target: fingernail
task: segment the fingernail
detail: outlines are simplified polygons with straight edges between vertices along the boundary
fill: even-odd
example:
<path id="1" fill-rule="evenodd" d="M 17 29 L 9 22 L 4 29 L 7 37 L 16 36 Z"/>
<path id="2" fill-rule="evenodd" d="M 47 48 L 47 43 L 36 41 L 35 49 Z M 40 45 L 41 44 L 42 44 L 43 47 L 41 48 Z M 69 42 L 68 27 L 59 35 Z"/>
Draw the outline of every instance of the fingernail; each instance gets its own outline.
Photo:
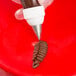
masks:
<path id="1" fill-rule="evenodd" d="M 24 18 L 23 13 L 23 9 L 20 9 L 16 11 L 15 15 L 16 19 L 21 20 L 25 19 Z"/>

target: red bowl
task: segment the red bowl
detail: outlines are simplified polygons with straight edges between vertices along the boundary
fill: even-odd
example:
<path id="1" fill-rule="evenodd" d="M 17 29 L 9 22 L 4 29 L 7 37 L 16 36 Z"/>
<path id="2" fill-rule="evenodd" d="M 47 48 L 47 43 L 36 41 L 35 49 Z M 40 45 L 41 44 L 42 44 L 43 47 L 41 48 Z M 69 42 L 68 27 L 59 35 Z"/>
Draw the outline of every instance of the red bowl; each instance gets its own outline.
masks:
<path id="1" fill-rule="evenodd" d="M 22 7 L 21 5 L 15 3 L 10 0 L 0 0 L 0 67 L 9 72 L 15 75 L 20 76 L 71 76 L 76 75 L 76 39 L 76 0 L 55 0 L 51 6 L 50 6 L 46 9 L 46 13 L 45 20 L 42 26 L 41 40 L 43 40 L 47 42 L 48 44 L 48 51 L 47 55 L 44 60 L 40 65 L 38 68 L 34 69 L 32 67 L 32 60 L 33 50 L 34 48 L 33 43 L 38 41 L 38 40 L 34 32 L 30 26 L 29 26 L 25 20 L 21 20 L 21 21 L 15 19 L 14 14 L 16 10 Z"/>

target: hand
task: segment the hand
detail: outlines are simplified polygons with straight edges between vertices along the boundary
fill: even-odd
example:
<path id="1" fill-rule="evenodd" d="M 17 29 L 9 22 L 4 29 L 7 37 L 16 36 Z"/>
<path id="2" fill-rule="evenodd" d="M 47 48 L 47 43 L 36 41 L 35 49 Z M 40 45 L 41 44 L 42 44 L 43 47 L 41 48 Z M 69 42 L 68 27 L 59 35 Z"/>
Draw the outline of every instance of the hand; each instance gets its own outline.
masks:
<path id="1" fill-rule="evenodd" d="M 23 12 L 23 8 L 20 9 L 18 9 L 15 13 L 15 15 L 16 19 L 21 20 L 23 20 L 24 19 L 23 14 L 22 10 Z M 46 8 L 51 4 L 53 4 L 51 3 L 55 0 L 39 0 L 39 3 L 45 7 Z M 11 0 L 19 4 L 21 4 L 20 0 Z"/>

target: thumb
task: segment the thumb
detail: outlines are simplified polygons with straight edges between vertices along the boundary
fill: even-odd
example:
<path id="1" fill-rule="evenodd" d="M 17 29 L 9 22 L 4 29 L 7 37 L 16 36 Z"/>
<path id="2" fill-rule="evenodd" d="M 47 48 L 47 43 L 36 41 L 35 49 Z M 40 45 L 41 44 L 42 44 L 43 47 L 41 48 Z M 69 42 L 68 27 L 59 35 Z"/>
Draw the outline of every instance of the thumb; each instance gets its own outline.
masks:
<path id="1" fill-rule="evenodd" d="M 15 12 L 15 18 L 19 20 L 23 20 L 24 19 L 23 12 L 23 8 L 19 9 Z"/>
<path id="2" fill-rule="evenodd" d="M 15 17 L 16 17 L 16 19 L 18 19 L 18 20 L 23 20 L 24 19 L 24 16 L 23 16 L 23 8 L 20 9 L 15 12 Z M 45 7 L 46 8 L 53 3 L 54 0 L 39 0 L 39 3 Z M 13 0 L 14 1 L 14 0 Z M 16 1 L 16 0 L 15 1 Z"/>

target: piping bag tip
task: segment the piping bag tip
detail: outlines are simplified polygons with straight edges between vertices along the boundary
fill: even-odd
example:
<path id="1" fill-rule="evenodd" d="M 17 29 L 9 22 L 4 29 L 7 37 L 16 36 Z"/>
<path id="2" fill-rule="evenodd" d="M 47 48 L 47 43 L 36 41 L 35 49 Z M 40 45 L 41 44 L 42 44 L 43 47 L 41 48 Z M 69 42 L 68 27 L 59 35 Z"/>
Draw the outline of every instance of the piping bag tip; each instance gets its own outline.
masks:
<path id="1" fill-rule="evenodd" d="M 32 27 L 36 34 L 39 40 L 40 40 L 41 29 L 41 25 L 35 25 L 37 26 L 32 26 Z"/>

